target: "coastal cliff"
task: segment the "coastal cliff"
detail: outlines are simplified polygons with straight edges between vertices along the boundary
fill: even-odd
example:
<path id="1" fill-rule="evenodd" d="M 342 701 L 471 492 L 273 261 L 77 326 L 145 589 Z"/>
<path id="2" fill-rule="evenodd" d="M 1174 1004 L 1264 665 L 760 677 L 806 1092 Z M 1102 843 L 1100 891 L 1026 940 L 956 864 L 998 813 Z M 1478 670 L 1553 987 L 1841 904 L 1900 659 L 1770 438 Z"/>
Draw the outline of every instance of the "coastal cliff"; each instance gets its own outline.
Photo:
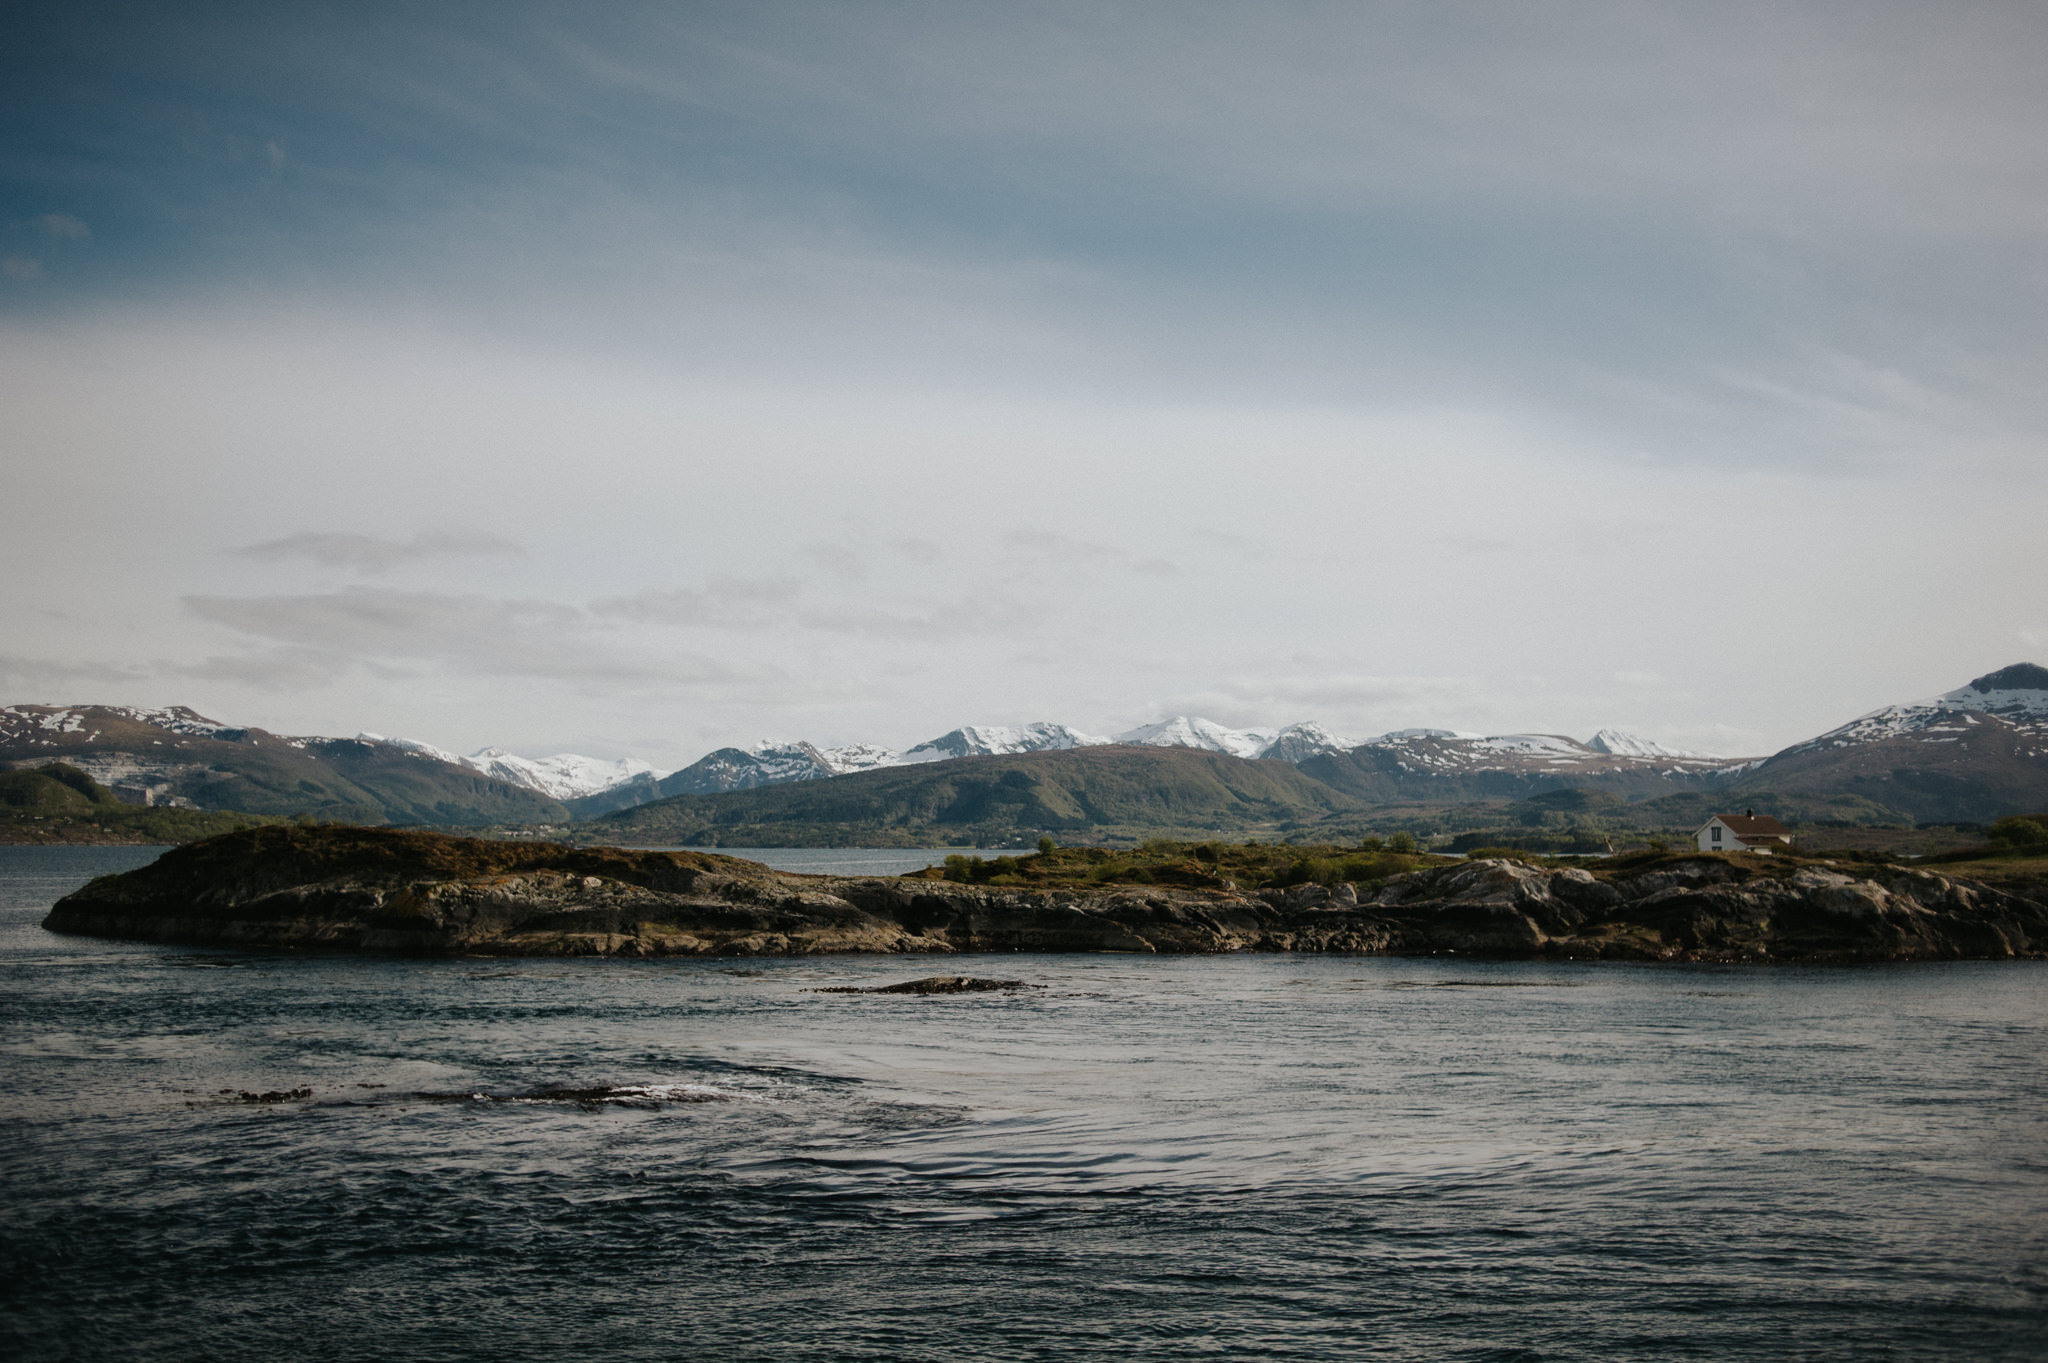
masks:
<path id="1" fill-rule="evenodd" d="M 146 868 L 97 880 L 55 904 L 44 925 L 57 932 L 172 942 L 426 954 L 654 956 L 1086 951 L 1196 953 L 1279 951 L 1659 960 L 1822 961 L 2048 957 L 2048 906 L 2029 896 L 1918 870 L 1786 864 L 1761 870 L 1723 857 L 1675 855 L 1598 871 L 1485 860 L 1436 865 L 1368 884 L 1307 884 L 1255 891 L 1153 885 L 1045 888 L 981 886 L 919 876 L 858 878 L 785 874 L 745 860 L 694 852 L 575 848 L 364 828 L 260 827 L 172 850 Z"/>

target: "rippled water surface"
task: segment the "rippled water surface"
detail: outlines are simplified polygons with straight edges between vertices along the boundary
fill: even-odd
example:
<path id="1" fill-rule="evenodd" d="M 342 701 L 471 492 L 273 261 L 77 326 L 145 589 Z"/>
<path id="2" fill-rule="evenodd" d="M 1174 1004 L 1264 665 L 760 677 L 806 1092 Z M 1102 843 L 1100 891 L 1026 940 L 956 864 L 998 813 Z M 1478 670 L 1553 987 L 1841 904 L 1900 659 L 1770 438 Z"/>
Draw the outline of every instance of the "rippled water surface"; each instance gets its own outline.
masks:
<path id="1" fill-rule="evenodd" d="M 1828 969 L 1619 966 L 1293 957 L 1035 956 L 647 962 L 369 960 L 110 943 L 49 935 L 35 925 L 50 901 L 89 876 L 148 860 L 142 849 L 0 848 L 0 1342 L 7 1357 L 179 1359 L 2040 1358 L 2048 1354 L 2048 970 L 2034 963 Z M 961 971 L 1025 980 L 1027 991 L 931 998 L 812 992 Z"/>

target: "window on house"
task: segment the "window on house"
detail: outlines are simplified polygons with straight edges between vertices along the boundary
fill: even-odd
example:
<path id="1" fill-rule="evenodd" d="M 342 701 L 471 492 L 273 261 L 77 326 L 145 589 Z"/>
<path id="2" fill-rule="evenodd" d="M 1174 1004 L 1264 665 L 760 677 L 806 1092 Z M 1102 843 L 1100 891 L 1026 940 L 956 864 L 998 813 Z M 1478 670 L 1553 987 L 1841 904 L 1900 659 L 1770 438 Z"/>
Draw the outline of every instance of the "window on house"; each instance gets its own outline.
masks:
<path id="1" fill-rule="evenodd" d="M 1712 827 L 1711 834 L 1711 840 L 1715 842 L 1721 842 L 1723 829 L 1719 825 Z"/>

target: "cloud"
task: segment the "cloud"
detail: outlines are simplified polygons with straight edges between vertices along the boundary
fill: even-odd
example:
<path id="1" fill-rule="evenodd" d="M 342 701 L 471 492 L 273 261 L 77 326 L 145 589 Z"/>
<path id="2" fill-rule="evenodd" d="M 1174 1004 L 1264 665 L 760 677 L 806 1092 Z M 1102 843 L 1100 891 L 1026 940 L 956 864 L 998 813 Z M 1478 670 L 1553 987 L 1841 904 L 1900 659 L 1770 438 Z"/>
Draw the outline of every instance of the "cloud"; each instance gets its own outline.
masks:
<path id="1" fill-rule="evenodd" d="M 151 669 L 133 664 L 94 661 L 72 662 L 12 655 L 0 655 L 0 680 L 10 687 L 53 694 L 59 689 L 79 686 L 122 685 L 149 680 L 152 675 Z"/>
<path id="2" fill-rule="evenodd" d="M 666 650 L 659 657 L 632 651 L 607 635 L 590 615 L 575 606 L 549 601 L 359 588 L 337 593 L 259 597 L 187 596 L 183 603 L 194 615 L 250 636 L 297 648 L 330 651 L 360 662 L 416 661 L 437 664 L 465 674 L 625 686 L 682 687 L 770 680 L 764 670 Z"/>
<path id="3" fill-rule="evenodd" d="M 489 532 L 461 531 L 426 531 L 404 542 L 351 533 L 308 531 L 234 550 L 240 556 L 263 561 L 300 560 L 367 573 L 382 572 L 407 562 L 430 557 L 477 555 L 515 555 L 523 552 L 521 546 Z"/>
<path id="4" fill-rule="evenodd" d="M 43 214 L 35 221 L 46 235 L 54 239 L 76 242 L 89 241 L 93 235 L 87 224 L 77 218 L 62 214 Z"/>
<path id="5" fill-rule="evenodd" d="M 71 662 L 0 655 L 0 684 L 62 697 L 65 703 L 90 703 L 95 697 L 75 694 L 79 688 L 118 688 L 131 695 L 135 686 L 166 681 L 224 682 L 263 691 L 294 693 L 330 684 L 352 667 L 348 658 L 323 650 L 283 648 L 253 654 L 212 656 L 195 663 L 159 659 L 146 664 L 93 661 Z"/>
<path id="6" fill-rule="evenodd" d="M 23 136 L 12 212 L 0 216 L 0 408 L 14 496 L 0 501 L 13 601 L 3 646 L 33 657 L 187 657 L 251 687 L 315 676 L 326 629 L 369 710 L 442 704 L 465 725 L 552 730 L 565 706 L 531 677 L 660 673 L 697 627 L 819 681 L 922 669 L 872 722 L 917 732 L 929 707 L 1073 707 L 1073 719 L 1183 693 L 1265 722 L 1349 708 L 1411 723 L 1556 722 L 1528 692 L 1384 694 L 1377 674 L 1488 675 L 1511 658 L 1667 730 L 1692 703 L 1613 681 L 1614 668 L 1653 669 L 1787 740 L 1806 731 L 1822 678 L 1869 672 L 1874 705 L 1933 653 L 2014 647 L 1983 582 L 2033 582 L 2048 410 L 2040 383 L 2048 113 L 2038 6 L 1826 7 L 1522 6 L 1475 25 L 1466 6 L 1184 7 L 1164 41 L 1158 8 L 695 5 L 572 16 L 516 0 L 485 23 L 454 7 L 408 6 L 351 26 L 300 8 L 259 29 L 207 3 L 134 10 L 124 43 L 94 42 L 91 17 L 44 5 L 0 85 Z M 364 605 L 212 604 L 230 649 L 166 603 L 225 588 L 193 570 L 202 554 L 270 593 L 407 582 L 431 568 L 528 568 L 414 529 L 446 517 L 526 544 L 535 582 L 481 589 L 592 604 L 508 616 L 487 602 L 371 628 Z M 1744 647 L 1756 624 L 1658 615 L 1717 555 L 1751 564 L 1825 623 Z M 1638 622 L 1619 656 L 1557 627 L 1596 582 L 1600 614 Z M 660 698 L 618 724 L 753 727 L 749 698 L 726 713 Z M 90 494 L 99 545 L 92 572 L 68 571 L 76 519 L 46 512 Z M 1285 655 L 1315 639 L 1371 642 L 1365 656 L 1296 663 Z M 1918 612 L 1945 629 L 1901 648 L 1886 621 Z M 1742 482 L 1740 497 L 1697 496 L 1705 471 Z M 1445 532 L 1515 554 L 1445 551 Z"/>
<path id="7" fill-rule="evenodd" d="M 785 578 L 750 579 L 715 577 L 701 589 L 650 589 L 630 596 L 599 599 L 587 608 L 592 618 L 656 626 L 801 631 L 874 639 L 937 638 L 1015 632 L 1032 628 L 1043 622 L 1047 612 L 999 589 L 977 588 L 945 596 L 864 591 L 853 595 L 809 596 L 800 580 Z"/>
<path id="8" fill-rule="evenodd" d="M 868 571 L 866 562 L 861 554 L 849 546 L 836 544 L 813 544 L 803 551 L 807 557 L 829 572 L 839 577 L 852 580 L 865 579 Z"/>
<path id="9" fill-rule="evenodd" d="M 1245 706 L 1268 707 L 1283 713 L 1294 707 L 1319 706 L 1358 711 L 1394 706 L 1412 709 L 1422 703 L 1440 708 L 1469 705 L 1481 690 L 1474 679 L 1458 677 L 1426 677 L 1331 673 L 1319 675 L 1241 678 L 1220 684 L 1215 691 Z"/>
<path id="10" fill-rule="evenodd" d="M 1085 564 L 1120 568 L 1126 571 L 1149 576 L 1173 576 L 1181 571 L 1177 564 L 1156 556 L 1142 555 L 1114 546 L 1034 528 L 1007 531 L 1001 538 L 1001 543 L 1015 555 L 1053 564 Z"/>
<path id="11" fill-rule="evenodd" d="M 1153 701 L 1146 717 L 1180 713 L 1199 715 L 1233 725 L 1275 725 L 1308 720 L 1321 721 L 1357 738 L 1395 728 L 1424 726 L 1465 727 L 1485 713 L 1489 697 L 1481 683 L 1470 677 L 1382 675 L 1337 670 L 1327 659 L 1280 659 L 1289 670 L 1269 675 L 1245 672 L 1204 687 L 1168 694 Z"/>
<path id="12" fill-rule="evenodd" d="M 918 639 L 937 641 L 963 636 L 1011 635 L 1039 626 L 1049 614 L 1045 608 L 1020 601 L 1002 591 L 982 590 L 942 599 L 910 600 L 887 604 L 846 603 L 806 610 L 798 615 L 796 623 L 813 631 L 877 639 Z"/>
<path id="13" fill-rule="evenodd" d="M 42 262 L 37 258 L 15 255 L 0 257 L 0 275 L 12 280 L 23 281 L 43 278 L 44 270 Z"/>
<path id="14" fill-rule="evenodd" d="M 607 598 L 590 603 L 589 612 L 598 617 L 650 624 L 756 629 L 765 627 L 788 615 L 781 609 L 795 599 L 802 588 L 796 580 L 784 578 L 754 580 L 714 576 L 703 589 L 651 589 L 626 597 Z"/>
<path id="15" fill-rule="evenodd" d="M 291 694 L 333 684 L 352 670 L 354 665 L 348 657 L 330 650 L 305 648 L 279 648 L 256 653 L 212 656 L 194 664 L 158 664 L 158 675 L 235 685 L 258 691 Z"/>

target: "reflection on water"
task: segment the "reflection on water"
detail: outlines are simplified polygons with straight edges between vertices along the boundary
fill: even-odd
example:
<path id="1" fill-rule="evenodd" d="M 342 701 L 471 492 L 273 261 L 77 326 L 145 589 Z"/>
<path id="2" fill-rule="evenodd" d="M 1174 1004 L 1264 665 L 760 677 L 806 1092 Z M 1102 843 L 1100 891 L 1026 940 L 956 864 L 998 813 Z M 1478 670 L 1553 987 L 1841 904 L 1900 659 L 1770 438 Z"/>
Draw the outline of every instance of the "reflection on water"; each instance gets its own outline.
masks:
<path id="1" fill-rule="evenodd" d="M 1165 959 L 1114 956 L 716 961 L 416 961 L 237 953 L 52 937 L 33 924 L 53 897 L 90 875 L 149 859 L 146 850 L 0 848 L 0 1278 L 7 1354 L 27 1358 L 954 1358 L 2033 1358 L 2047 1329 L 2048 971 L 2036 964 L 1837 969 L 1654 967 L 1292 957 Z M 886 983 L 941 971 L 1026 979 L 1043 990 L 944 996 L 817 994 L 819 985 Z"/>

